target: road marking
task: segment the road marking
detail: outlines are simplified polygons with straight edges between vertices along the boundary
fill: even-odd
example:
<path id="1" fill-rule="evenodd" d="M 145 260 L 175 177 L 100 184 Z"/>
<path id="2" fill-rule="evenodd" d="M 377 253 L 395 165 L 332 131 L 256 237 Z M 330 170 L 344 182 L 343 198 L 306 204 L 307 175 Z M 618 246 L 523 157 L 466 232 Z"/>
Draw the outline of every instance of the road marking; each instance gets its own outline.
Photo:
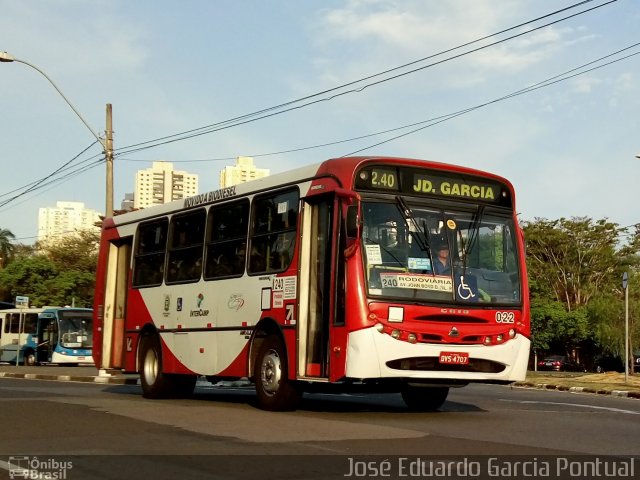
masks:
<path id="1" fill-rule="evenodd" d="M 609 407 L 596 406 L 580 404 L 570 403 L 556 402 L 534 401 L 522 401 L 506 399 L 500 399 L 501 401 L 525 404 L 541 404 L 552 405 L 565 406 L 586 408 L 591 409 L 602 410 L 620 413 L 624 413 L 634 415 L 640 415 L 640 412 L 621 409 Z"/>

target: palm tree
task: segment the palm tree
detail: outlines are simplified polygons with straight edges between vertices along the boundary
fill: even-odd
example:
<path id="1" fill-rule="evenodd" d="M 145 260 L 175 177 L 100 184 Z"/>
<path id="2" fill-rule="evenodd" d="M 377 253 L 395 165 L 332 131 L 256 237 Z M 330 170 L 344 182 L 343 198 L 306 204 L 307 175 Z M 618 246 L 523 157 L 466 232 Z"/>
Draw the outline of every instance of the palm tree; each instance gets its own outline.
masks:
<path id="1" fill-rule="evenodd" d="M 0 268 L 3 268 L 4 266 L 13 256 L 15 246 L 11 242 L 11 240 L 15 239 L 15 235 L 9 230 L 0 228 Z"/>

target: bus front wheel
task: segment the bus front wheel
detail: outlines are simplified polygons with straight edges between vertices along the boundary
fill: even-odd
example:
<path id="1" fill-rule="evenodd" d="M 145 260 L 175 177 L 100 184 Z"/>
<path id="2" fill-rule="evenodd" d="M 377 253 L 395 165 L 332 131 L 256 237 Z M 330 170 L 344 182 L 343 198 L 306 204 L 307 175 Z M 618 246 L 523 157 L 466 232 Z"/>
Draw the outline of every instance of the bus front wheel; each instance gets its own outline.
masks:
<path id="1" fill-rule="evenodd" d="M 401 391 L 402 398 L 411 411 L 434 411 L 441 407 L 445 401 L 448 395 L 449 387 L 426 387 L 409 384 L 405 384 Z"/>
<path id="2" fill-rule="evenodd" d="M 197 377 L 194 375 L 183 375 L 167 374 L 162 371 L 162 355 L 160 341 L 158 335 L 146 335 L 141 339 L 140 358 L 140 376 L 143 393 L 143 397 L 152 399 L 185 397 L 193 393 Z"/>
<path id="3" fill-rule="evenodd" d="M 255 366 L 255 385 L 259 407 L 271 411 L 286 411 L 295 409 L 301 397 L 301 391 L 294 383 L 288 380 L 287 356 L 284 344 L 280 337 L 273 335 L 266 338 L 260 347 Z"/>

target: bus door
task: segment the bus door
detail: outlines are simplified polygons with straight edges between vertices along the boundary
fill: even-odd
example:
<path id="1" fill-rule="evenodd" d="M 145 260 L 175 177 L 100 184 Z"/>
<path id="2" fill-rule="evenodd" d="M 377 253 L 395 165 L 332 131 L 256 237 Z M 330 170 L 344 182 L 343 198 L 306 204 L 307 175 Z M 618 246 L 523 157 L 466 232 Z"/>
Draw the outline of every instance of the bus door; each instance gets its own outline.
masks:
<path id="1" fill-rule="evenodd" d="M 130 270 L 133 237 L 129 237 L 109 245 L 103 317 L 102 346 L 101 364 L 98 368 L 123 368 L 125 351 L 125 325 L 126 299 Z M 101 348 L 97 344 L 95 348 Z"/>
<path id="2" fill-rule="evenodd" d="M 298 375 L 302 377 L 335 380 L 344 370 L 346 347 L 346 337 L 342 331 L 345 325 L 336 325 L 336 298 L 337 272 L 336 268 L 338 251 L 336 247 L 338 239 L 338 204 L 335 196 L 331 194 L 305 199 L 303 209 L 301 253 L 300 258 L 300 295 L 298 337 Z"/>
<path id="3" fill-rule="evenodd" d="M 38 320 L 37 334 L 36 361 L 39 363 L 44 363 L 51 362 L 54 351 L 58 341 L 58 324 L 55 317 L 47 315 L 48 316 L 40 316 Z"/>

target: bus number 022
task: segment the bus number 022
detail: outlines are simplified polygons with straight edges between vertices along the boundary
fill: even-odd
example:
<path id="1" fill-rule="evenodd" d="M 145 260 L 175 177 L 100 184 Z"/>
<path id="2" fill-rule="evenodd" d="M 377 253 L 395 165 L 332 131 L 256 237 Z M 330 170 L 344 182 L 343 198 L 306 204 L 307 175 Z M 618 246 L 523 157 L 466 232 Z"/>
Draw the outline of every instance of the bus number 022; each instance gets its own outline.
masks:
<path id="1" fill-rule="evenodd" d="M 495 315 L 495 319 L 497 323 L 504 323 L 511 324 L 515 323 L 515 314 L 512 312 L 504 312 L 498 311 Z"/>

